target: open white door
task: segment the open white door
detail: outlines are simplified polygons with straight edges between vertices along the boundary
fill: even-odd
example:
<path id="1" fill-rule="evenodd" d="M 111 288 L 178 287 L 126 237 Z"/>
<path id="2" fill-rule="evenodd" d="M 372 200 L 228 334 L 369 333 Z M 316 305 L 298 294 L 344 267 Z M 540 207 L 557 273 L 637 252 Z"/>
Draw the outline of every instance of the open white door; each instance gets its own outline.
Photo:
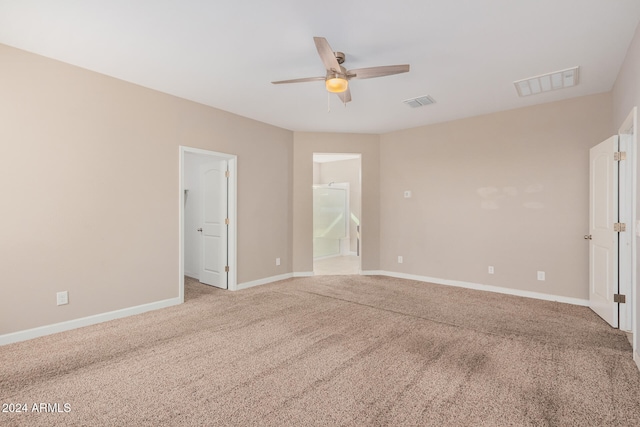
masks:
<path id="1" fill-rule="evenodd" d="M 618 303 L 614 302 L 614 294 L 618 294 L 618 234 L 614 229 L 614 224 L 618 222 L 618 163 L 613 157 L 618 148 L 618 136 L 616 135 L 590 149 L 590 228 L 589 235 L 585 236 L 589 241 L 589 266 L 590 308 L 613 327 L 618 327 Z"/>
<path id="2" fill-rule="evenodd" d="M 203 221 L 201 229 L 202 257 L 199 282 L 225 289 L 227 289 L 227 273 L 224 269 L 227 265 L 227 241 L 228 227 L 226 223 L 227 213 L 228 190 L 226 172 L 228 163 L 224 160 L 214 160 L 200 166 L 200 176 L 203 199 L 203 213 L 202 217 Z"/>

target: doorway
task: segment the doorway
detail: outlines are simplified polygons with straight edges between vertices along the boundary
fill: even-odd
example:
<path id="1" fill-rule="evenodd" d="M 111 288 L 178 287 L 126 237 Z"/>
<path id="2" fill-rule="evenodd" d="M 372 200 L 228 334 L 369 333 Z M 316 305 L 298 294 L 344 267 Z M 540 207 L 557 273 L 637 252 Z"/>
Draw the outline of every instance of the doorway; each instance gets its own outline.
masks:
<path id="1" fill-rule="evenodd" d="M 360 241 L 361 231 L 361 154 L 348 153 L 313 153 L 313 265 L 314 275 L 356 275 L 361 273 Z"/>
<path id="2" fill-rule="evenodd" d="M 612 326 L 628 332 L 634 332 L 633 348 L 637 349 L 636 316 L 636 266 L 635 262 L 636 244 L 635 234 L 638 229 L 636 223 L 636 167 L 637 127 L 636 108 L 634 108 L 620 128 L 619 133 L 590 149 L 590 187 L 589 234 L 584 237 L 589 240 L 589 285 L 590 307 Z"/>
<path id="3" fill-rule="evenodd" d="M 227 154 L 180 146 L 180 248 L 179 297 L 184 302 L 184 275 L 209 285 L 232 290 L 236 290 L 236 203 L 237 197 L 236 156 Z"/>

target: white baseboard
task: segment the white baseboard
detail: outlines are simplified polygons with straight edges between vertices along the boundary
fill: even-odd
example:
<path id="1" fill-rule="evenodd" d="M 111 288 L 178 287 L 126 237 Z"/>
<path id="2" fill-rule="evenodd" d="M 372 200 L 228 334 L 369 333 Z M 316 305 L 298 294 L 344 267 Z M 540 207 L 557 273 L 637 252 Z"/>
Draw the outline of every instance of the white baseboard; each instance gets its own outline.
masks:
<path id="1" fill-rule="evenodd" d="M 344 255 L 339 253 L 337 254 L 327 255 L 325 256 L 315 257 L 314 256 L 313 261 L 317 261 L 329 259 L 336 258 L 343 256 Z"/>
<path id="2" fill-rule="evenodd" d="M 383 271 L 379 270 L 364 270 L 360 272 L 363 275 L 385 275 Z"/>
<path id="3" fill-rule="evenodd" d="M 294 273 L 288 273 L 280 275 L 273 276 L 248 282 L 237 284 L 235 290 L 239 290 L 246 289 L 252 287 L 266 284 L 271 283 L 282 280 L 288 279 L 294 277 Z"/>
<path id="4" fill-rule="evenodd" d="M 199 275 L 198 273 L 194 273 L 189 271 L 185 271 L 184 274 L 184 275 L 194 279 L 199 280 Z"/>
<path id="5" fill-rule="evenodd" d="M 275 282 L 278 281 L 288 279 L 294 277 L 314 277 L 314 271 L 309 271 L 307 272 L 296 272 L 279 275 L 256 280 L 239 284 L 232 290 L 240 290 Z"/>
<path id="6" fill-rule="evenodd" d="M 419 281 L 450 286 L 460 287 L 470 289 L 506 294 L 511 295 L 558 302 L 582 306 L 589 306 L 589 301 L 582 299 L 522 290 L 480 284 L 476 283 L 452 280 L 393 272 L 376 270 L 363 272 L 363 274 L 370 275 L 380 275 L 392 277 Z"/>
<path id="7" fill-rule="evenodd" d="M 349 251 L 349 252 L 342 253 L 324 256 L 318 257 L 313 258 L 314 261 L 319 261 L 329 259 L 342 257 L 349 256 L 357 256 L 357 252 L 353 252 Z"/>
<path id="8" fill-rule="evenodd" d="M 130 316 L 154 310 L 181 304 L 180 298 L 172 298 L 165 300 L 141 305 L 99 314 L 35 328 L 2 335 L 0 335 L 0 345 L 4 345 L 27 340 L 70 330 Z"/>
<path id="9" fill-rule="evenodd" d="M 308 272 L 295 272 L 293 273 L 293 277 L 310 277 L 314 276 L 314 272 L 312 271 Z"/>
<path id="10" fill-rule="evenodd" d="M 44 326 L 22 331 L 0 335 L 0 345 L 5 345 L 82 327 L 143 313 L 145 312 L 181 304 L 180 297 L 127 308 Z M 379 270 L 364 270 L 361 275 L 379 275 L 465 288 L 499 293 L 584 306 L 588 306 L 590 301 L 580 299 L 528 291 L 519 290 L 467 282 L 451 280 Z M 243 283 L 237 285 L 235 290 L 239 290 L 283 280 L 294 277 L 310 277 L 315 275 L 311 272 L 294 272 Z M 640 355 L 634 351 L 634 359 L 640 370 Z"/>

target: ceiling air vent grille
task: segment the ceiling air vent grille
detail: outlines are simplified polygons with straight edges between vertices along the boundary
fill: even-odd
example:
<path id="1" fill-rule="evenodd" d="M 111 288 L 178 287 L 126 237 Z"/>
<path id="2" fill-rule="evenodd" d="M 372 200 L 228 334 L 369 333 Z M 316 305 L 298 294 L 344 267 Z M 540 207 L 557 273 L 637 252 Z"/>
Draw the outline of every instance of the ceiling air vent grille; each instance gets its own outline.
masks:
<path id="1" fill-rule="evenodd" d="M 425 95 L 427 96 L 422 96 L 415 98 L 404 100 L 403 102 L 413 108 L 417 108 L 422 106 L 429 105 L 435 103 L 435 101 L 431 96 Z"/>
<path id="2" fill-rule="evenodd" d="M 576 67 L 568 69 L 562 70 L 521 80 L 513 82 L 520 97 L 522 97 L 560 89 L 578 85 L 579 67 Z"/>

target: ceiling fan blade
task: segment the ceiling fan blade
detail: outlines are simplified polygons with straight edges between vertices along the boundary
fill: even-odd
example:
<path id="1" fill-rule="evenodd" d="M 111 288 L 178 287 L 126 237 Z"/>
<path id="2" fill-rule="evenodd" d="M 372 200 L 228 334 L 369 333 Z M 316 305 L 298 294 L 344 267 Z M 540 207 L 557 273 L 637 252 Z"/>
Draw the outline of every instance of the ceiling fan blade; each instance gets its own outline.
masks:
<path id="1" fill-rule="evenodd" d="M 348 87 L 347 90 L 343 92 L 337 93 L 336 94 L 342 101 L 342 102 L 346 104 L 352 100 L 350 90 Z"/>
<path id="2" fill-rule="evenodd" d="M 332 70 L 336 72 L 341 72 L 340 64 L 338 62 L 333 51 L 328 42 L 324 37 L 314 37 L 314 41 L 318 52 L 321 59 L 325 67 L 328 71 Z"/>
<path id="3" fill-rule="evenodd" d="M 270 83 L 274 84 L 279 84 L 296 83 L 303 82 L 320 81 L 324 81 L 326 77 L 322 76 L 324 77 L 314 77 L 302 78 L 286 80 L 278 81 L 274 81 Z"/>
<path id="4" fill-rule="evenodd" d="M 385 66 L 373 67 L 349 70 L 347 73 L 347 79 L 363 79 L 379 77 L 403 73 L 408 72 L 410 68 L 410 64 L 405 64 L 401 65 L 397 65 Z"/>

